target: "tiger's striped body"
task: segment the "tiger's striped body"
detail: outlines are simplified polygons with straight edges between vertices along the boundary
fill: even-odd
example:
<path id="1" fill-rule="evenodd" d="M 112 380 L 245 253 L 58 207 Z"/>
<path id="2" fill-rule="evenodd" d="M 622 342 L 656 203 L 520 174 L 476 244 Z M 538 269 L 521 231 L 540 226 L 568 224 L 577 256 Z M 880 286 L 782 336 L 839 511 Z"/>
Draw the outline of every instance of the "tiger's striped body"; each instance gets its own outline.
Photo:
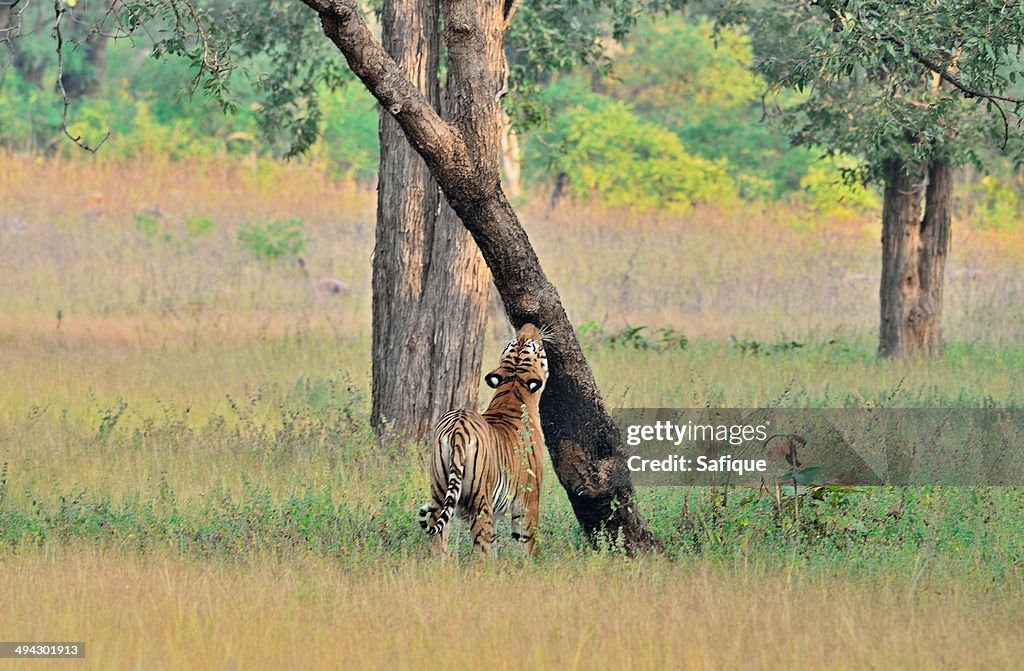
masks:
<path id="1" fill-rule="evenodd" d="M 544 444 L 539 415 L 539 401 L 548 373 L 541 331 L 528 323 L 505 348 L 498 368 L 486 375 L 485 380 L 495 391 L 489 406 L 482 414 L 471 409 L 448 412 L 438 423 L 430 467 L 431 501 L 420 509 L 420 523 L 432 539 L 436 554 L 445 554 L 450 520 L 456 515 L 470 522 L 475 552 L 489 554 L 496 535 L 495 521 L 507 514 L 511 517 L 513 539 L 520 542 L 527 556 L 534 553 L 544 459 Z"/>

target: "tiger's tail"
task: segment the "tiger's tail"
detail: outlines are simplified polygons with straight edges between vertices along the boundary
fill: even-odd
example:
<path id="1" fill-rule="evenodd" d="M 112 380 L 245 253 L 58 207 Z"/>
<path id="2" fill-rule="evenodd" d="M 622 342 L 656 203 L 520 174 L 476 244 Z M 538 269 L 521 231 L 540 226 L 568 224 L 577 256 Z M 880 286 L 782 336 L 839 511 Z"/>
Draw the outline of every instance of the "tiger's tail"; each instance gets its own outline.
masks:
<path id="1" fill-rule="evenodd" d="M 420 509 L 420 525 L 430 537 L 442 532 L 449 522 L 454 514 L 455 507 L 461 495 L 467 449 L 472 447 L 472 441 L 465 442 L 465 437 L 460 431 L 452 434 L 452 443 L 451 462 L 448 475 L 446 495 L 433 524 L 429 524 L 429 514 L 438 510 L 437 505 L 427 504 Z M 439 437 L 439 441 L 445 439 Z"/>

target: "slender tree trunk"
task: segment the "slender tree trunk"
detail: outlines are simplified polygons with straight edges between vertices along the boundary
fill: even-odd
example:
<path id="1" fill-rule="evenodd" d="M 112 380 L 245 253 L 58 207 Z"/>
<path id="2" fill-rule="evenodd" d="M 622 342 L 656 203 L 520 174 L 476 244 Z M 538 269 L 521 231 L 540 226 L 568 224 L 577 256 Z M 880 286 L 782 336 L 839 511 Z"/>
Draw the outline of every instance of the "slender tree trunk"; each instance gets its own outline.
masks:
<path id="1" fill-rule="evenodd" d="M 502 160 L 502 173 L 504 177 L 507 191 L 511 198 L 515 199 L 522 195 L 521 182 L 521 152 L 518 134 L 512 126 L 511 119 L 508 114 L 502 112 L 502 134 L 501 138 Z"/>
<path id="2" fill-rule="evenodd" d="M 382 108 L 380 126 L 380 156 L 376 237 L 373 263 L 372 386 L 372 422 L 378 436 L 417 441 L 426 440 L 440 415 L 453 408 L 477 404 L 489 274 L 477 248 L 442 196 L 432 176 L 389 112 Z M 382 14 L 382 38 L 385 49 L 436 111 L 446 106 L 438 81 L 440 43 L 437 0 L 386 0 Z"/>
<path id="3" fill-rule="evenodd" d="M 914 326 L 915 340 L 922 343 L 929 356 L 942 357 L 943 347 L 941 326 L 944 301 L 944 279 L 946 262 L 951 240 L 953 185 L 953 168 L 948 162 L 934 160 L 929 163 L 924 215 L 921 226 L 922 250 L 921 277 L 922 290 L 927 298 L 921 302 L 929 308 L 920 312 L 925 318 Z"/>
<path id="4" fill-rule="evenodd" d="M 883 210 L 881 303 L 879 353 L 880 358 L 937 357 L 942 353 L 941 322 L 945 260 L 948 249 L 951 225 L 952 171 L 950 164 L 940 161 L 933 161 L 927 165 L 908 166 L 900 161 L 890 161 L 886 167 Z M 923 217 L 921 211 L 923 199 L 925 208 Z"/>
<path id="5" fill-rule="evenodd" d="M 481 150 L 481 138 L 494 138 L 503 84 L 491 72 L 479 7 L 498 6 L 493 0 L 444 0 L 445 36 L 454 86 L 449 92 L 460 101 L 450 123 L 444 120 L 373 39 L 354 0 L 302 0 L 319 12 L 325 33 L 343 53 L 353 71 L 398 122 L 409 141 L 423 157 L 447 199 L 477 243 L 489 267 L 513 325 L 531 322 L 551 328 L 552 338 L 547 350 L 552 373 L 541 404 L 542 425 L 555 470 L 585 533 L 594 538 L 602 529 L 620 537 L 629 551 L 642 551 L 657 546 L 640 513 L 622 449 L 622 436 L 611 420 L 556 290 L 545 275 L 529 239 L 502 191 L 497 156 Z"/>

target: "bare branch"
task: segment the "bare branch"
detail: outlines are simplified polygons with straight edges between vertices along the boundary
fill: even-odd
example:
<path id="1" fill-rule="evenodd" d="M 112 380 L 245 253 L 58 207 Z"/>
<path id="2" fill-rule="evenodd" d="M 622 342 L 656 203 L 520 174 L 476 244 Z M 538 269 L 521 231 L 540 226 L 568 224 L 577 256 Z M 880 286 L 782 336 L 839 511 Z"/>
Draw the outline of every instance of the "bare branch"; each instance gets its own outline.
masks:
<path id="1" fill-rule="evenodd" d="M 63 68 L 64 63 L 63 54 L 64 42 L 61 25 L 66 11 L 61 0 L 54 0 L 54 34 L 56 42 L 57 60 L 58 69 L 56 79 L 58 89 L 62 97 L 63 107 L 61 123 L 61 132 L 82 149 L 95 154 L 111 135 L 110 129 L 95 146 L 91 146 L 84 142 L 81 135 L 72 135 L 68 128 L 68 120 L 70 104 L 70 100 L 64 85 Z"/>

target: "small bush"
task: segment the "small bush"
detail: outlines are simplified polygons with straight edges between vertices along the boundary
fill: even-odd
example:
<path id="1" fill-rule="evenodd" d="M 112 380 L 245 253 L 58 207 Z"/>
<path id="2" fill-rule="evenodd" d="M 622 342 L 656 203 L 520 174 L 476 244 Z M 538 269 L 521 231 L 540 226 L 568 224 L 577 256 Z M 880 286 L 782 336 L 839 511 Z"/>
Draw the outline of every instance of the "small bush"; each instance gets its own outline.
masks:
<path id="1" fill-rule="evenodd" d="M 249 223 L 243 224 L 238 233 L 237 239 L 241 248 L 247 252 L 254 258 L 261 261 L 271 261 L 286 257 L 295 257 L 306 251 L 309 240 L 303 231 L 304 222 L 299 219 L 275 220 L 262 226 Z"/>
<path id="2" fill-rule="evenodd" d="M 578 336 L 582 342 L 592 345 L 605 345 L 613 349 L 653 350 L 654 351 L 685 350 L 689 342 L 686 335 L 670 327 L 663 327 L 653 328 L 646 326 L 635 327 L 627 325 L 619 331 L 608 331 L 601 325 L 593 321 L 589 321 L 580 326 L 578 330 Z"/>
<path id="3" fill-rule="evenodd" d="M 203 216 L 197 216 L 186 219 L 185 224 L 185 231 L 189 237 L 199 237 L 207 235 L 213 232 L 216 227 L 214 223 L 210 218 Z"/>
<path id="4" fill-rule="evenodd" d="M 165 241 L 170 241 L 171 237 L 170 233 L 163 230 L 162 222 L 162 218 L 159 214 L 147 211 L 147 212 L 138 213 L 134 216 L 135 224 L 135 230 L 145 238 L 150 241 L 161 238 Z"/>
<path id="5" fill-rule="evenodd" d="M 860 165 L 860 160 L 846 155 L 835 155 L 823 159 L 809 166 L 808 172 L 800 181 L 800 185 L 803 190 L 803 199 L 810 213 L 810 217 L 800 222 L 805 228 L 813 228 L 816 221 L 831 219 L 846 221 L 880 209 L 881 203 L 876 191 L 868 188 L 853 176 Z"/>

